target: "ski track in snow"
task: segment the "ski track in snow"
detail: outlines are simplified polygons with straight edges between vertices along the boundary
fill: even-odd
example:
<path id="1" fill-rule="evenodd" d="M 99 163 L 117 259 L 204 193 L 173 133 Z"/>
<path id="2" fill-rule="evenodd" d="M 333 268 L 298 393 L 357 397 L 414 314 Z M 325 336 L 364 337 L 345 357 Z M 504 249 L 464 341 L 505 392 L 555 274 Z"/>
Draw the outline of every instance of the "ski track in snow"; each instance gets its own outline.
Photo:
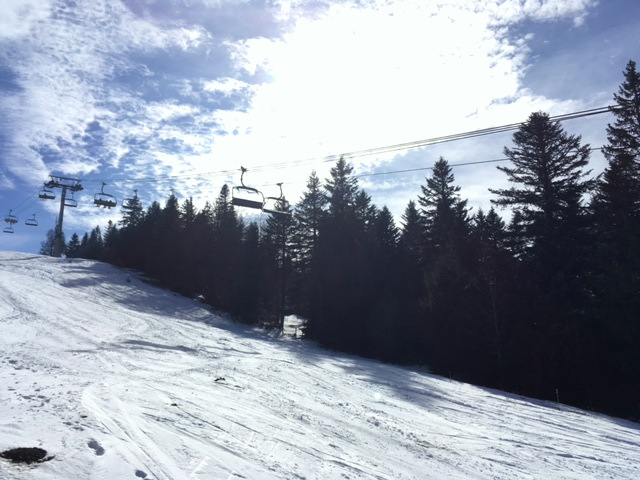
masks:
<path id="1" fill-rule="evenodd" d="M 227 321 L 194 301 L 148 285 L 135 274 L 92 261 L 58 259 L 0 251 L 0 386 L 0 450 L 23 446 L 40 446 L 56 457 L 47 462 L 27 467 L 0 461 L 0 479 L 69 479 L 379 479 L 573 479 L 640 478 L 640 424 L 451 381 L 415 369 L 403 368 L 320 349 L 312 343 L 276 336 Z"/>

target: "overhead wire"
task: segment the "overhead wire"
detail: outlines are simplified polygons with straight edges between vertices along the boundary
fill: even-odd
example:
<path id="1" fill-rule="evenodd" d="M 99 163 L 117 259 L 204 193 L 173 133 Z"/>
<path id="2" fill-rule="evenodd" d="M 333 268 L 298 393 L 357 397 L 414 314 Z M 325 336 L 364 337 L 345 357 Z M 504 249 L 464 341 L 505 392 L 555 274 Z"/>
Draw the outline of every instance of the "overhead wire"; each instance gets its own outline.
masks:
<path id="1" fill-rule="evenodd" d="M 457 141 L 512 131 L 521 127 L 524 122 L 517 122 L 508 124 L 418 140 L 383 146 L 375 147 L 319 157 L 313 157 L 302 160 L 298 160 L 260 165 L 252 167 L 252 171 L 259 171 L 291 168 L 335 161 L 341 157 L 349 159 L 359 157 L 383 154 L 424 147 L 431 145 Z M 133 184 L 137 185 L 150 182 L 157 182 L 193 179 L 201 179 L 205 177 L 236 173 L 236 170 L 225 169 L 211 172 L 196 172 L 177 175 L 164 175 L 136 178 L 126 178 L 112 177 L 106 179 L 108 184 Z M 565 121 L 608 113 L 615 111 L 619 107 L 610 105 L 601 107 L 551 116 L 549 117 L 551 121 Z M 433 167 L 419 167 L 419 168 L 357 174 L 353 177 L 367 177 L 412 172 L 431 169 Z M 499 159 L 449 164 L 453 167 L 507 161 L 509 159 Z M 87 183 L 101 183 L 102 179 L 85 178 L 80 181 Z M 35 195 L 35 193 L 18 204 L 17 209 Z"/>
<path id="2" fill-rule="evenodd" d="M 352 151 L 343 153 L 324 156 L 312 157 L 302 160 L 296 160 L 253 166 L 251 170 L 257 172 L 268 170 L 282 169 L 335 161 L 341 157 L 348 158 L 353 158 L 413 149 L 431 145 L 468 139 L 516 130 L 521 127 L 524 122 L 520 122 L 480 129 L 419 140 Z M 236 173 L 237 170 L 224 169 L 215 171 L 186 173 L 177 175 L 162 175 L 150 177 L 143 177 L 134 179 L 113 177 L 106 180 L 111 183 L 137 184 L 151 182 L 180 180 Z M 617 108 L 616 106 L 607 106 L 551 116 L 550 121 L 563 121 L 587 117 L 611 112 Z M 86 178 L 82 182 L 101 182 L 102 180 Z"/>

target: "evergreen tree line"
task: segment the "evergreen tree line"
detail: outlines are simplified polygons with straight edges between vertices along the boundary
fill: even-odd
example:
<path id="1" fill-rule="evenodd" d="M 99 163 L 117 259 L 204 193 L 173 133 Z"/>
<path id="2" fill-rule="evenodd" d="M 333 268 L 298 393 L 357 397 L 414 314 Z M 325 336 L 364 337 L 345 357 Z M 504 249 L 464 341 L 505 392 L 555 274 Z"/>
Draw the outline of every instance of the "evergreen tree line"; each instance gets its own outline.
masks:
<path id="1" fill-rule="evenodd" d="M 229 188 L 224 184 L 214 204 L 197 210 L 190 198 L 181 203 L 172 193 L 163 207 L 156 201 L 144 211 L 139 203 L 127 210 L 118 225 L 110 223 L 103 234 L 98 227 L 80 238 L 75 234 L 67 245 L 66 256 L 97 259 L 144 272 L 183 295 L 198 296 L 216 309 L 226 311 L 242 322 L 282 327 L 284 316 L 295 312 L 306 319 L 305 336 L 333 349 L 404 364 L 427 364 L 434 372 L 465 381 L 640 419 L 640 152 L 640 76 L 633 61 L 629 61 L 612 110 L 616 121 L 607 127 L 607 143 L 602 149 L 608 164 L 603 174 L 594 180 L 587 169 L 591 148 L 578 135 L 570 135 L 544 112 L 533 113 L 513 136 L 513 145 L 504 149 L 512 165 L 496 167 L 510 180 L 510 188 L 494 189 L 491 209 L 472 212 L 456 184 L 451 166 L 443 157 L 436 161 L 416 200 L 409 201 L 399 228 L 387 207 L 379 208 L 359 185 L 350 165 L 341 157 L 323 183 L 313 171 L 304 194 L 292 210 L 284 201 L 279 205 L 284 214 L 270 216 L 263 225 L 245 222 L 232 206 Z M 511 219 L 507 225 L 493 207 L 511 209 Z"/>

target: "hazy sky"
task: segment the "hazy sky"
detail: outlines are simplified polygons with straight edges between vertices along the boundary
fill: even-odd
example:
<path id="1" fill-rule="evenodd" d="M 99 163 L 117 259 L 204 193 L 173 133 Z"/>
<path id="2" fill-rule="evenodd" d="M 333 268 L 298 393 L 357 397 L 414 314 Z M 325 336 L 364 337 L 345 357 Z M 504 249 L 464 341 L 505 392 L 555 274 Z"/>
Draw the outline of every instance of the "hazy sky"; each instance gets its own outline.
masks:
<path id="1" fill-rule="evenodd" d="M 85 189 L 76 196 L 80 207 L 65 209 L 66 238 L 122 217 L 120 207 L 108 211 L 92 204 L 103 180 L 107 191 L 122 200 L 137 189 L 146 207 L 152 199 L 163 202 L 173 189 L 181 201 L 192 195 L 198 206 L 214 200 L 223 184 L 238 185 L 240 165 L 250 169 L 244 181 L 270 195 L 277 194 L 276 182 L 283 182 L 284 193 L 293 204 L 299 199 L 309 175 L 314 168 L 323 180 L 339 154 L 524 121 L 532 111 L 542 110 L 554 115 L 610 105 L 628 60 L 637 58 L 640 34 L 640 3 L 636 0 L 354 0 L 350 1 L 212 0 L 0 0 L 0 214 L 6 215 L 11 208 L 20 220 L 13 234 L 0 234 L 0 249 L 36 252 L 58 213 L 59 202 L 38 200 L 38 192 L 51 173 L 80 179 Z M 409 200 L 416 199 L 432 164 L 442 155 L 451 165 L 504 158 L 503 147 L 510 144 L 511 133 L 350 158 L 361 185 L 379 206 L 388 205 L 398 221 Z M 489 189 L 506 185 L 504 175 L 491 163 L 453 168 L 457 183 L 471 206 L 489 208 Z M 563 127 L 597 148 L 604 143 L 609 114 L 566 122 Z M 604 168 L 599 151 L 594 151 L 591 166 L 597 174 Z M 426 170 L 372 176 L 368 174 L 421 168 Z M 34 229 L 23 222 L 35 214 L 40 226 Z"/>

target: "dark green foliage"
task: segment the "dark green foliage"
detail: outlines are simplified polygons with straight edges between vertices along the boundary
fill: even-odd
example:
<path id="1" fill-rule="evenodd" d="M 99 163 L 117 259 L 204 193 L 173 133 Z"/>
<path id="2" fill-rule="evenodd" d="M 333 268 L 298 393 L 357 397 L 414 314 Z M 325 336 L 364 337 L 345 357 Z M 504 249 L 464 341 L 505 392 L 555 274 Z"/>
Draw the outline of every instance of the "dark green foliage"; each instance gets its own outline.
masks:
<path id="1" fill-rule="evenodd" d="M 89 234 L 85 233 L 80 244 L 77 255 L 80 258 L 96 260 L 102 259 L 104 244 L 100 227 L 96 226 Z"/>
<path id="2" fill-rule="evenodd" d="M 262 250 L 263 311 L 262 321 L 267 324 L 283 328 L 284 324 L 284 318 L 288 311 L 289 285 L 292 275 L 292 238 L 295 222 L 285 198 L 277 203 L 277 210 L 281 214 L 270 214 L 264 225 L 261 236 Z"/>
<path id="3" fill-rule="evenodd" d="M 616 106 L 613 110 L 616 119 L 614 124 L 607 127 L 607 143 L 602 149 L 608 164 L 603 174 L 598 180 L 597 188 L 591 205 L 594 221 L 593 228 L 594 244 L 590 254 L 590 269 L 585 303 L 588 309 L 587 317 L 590 322 L 595 354 L 594 376 L 598 376 L 600 381 L 616 381 L 619 386 L 609 398 L 598 398 L 598 403 L 614 402 L 625 405 L 627 398 L 640 398 L 640 385 L 632 379 L 637 379 L 640 371 L 640 315 L 640 209 L 640 74 L 636 70 L 636 63 L 630 60 L 624 73 L 624 80 L 614 98 Z M 640 410 L 639 404 L 635 414 Z"/>
<path id="4" fill-rule="evenodd" d="M 171 194 L 164 207 L 154 201 L 145 212 L 107 227 L 103 238 L 99 228 L 69 242 L 66 255 L 101 259 L 145 272 L 180 293 L 198 297 L 242 322 L 281 327 L 285 314 L 302 314 L 307 320 L 305 335 L 328 347 L 394 362 L 427 364 L 436 373 L 555 401 L 557 391 L 563 402 L 640 419 L 640 233 L 640 186 L 638 159 L 640 140 L 640 79 L 631 61 L 616 99 L 616 122 L 607 129 L 608 143 L 603 149 L 609 165 L 598 182 L 588 209 L 583 204 L 593 185 L 586 170 L 589 148 L 542 112 L 532 114 L 513 137 L 513 146 L 504 149 L 514 165 L 498 167 L 512 183 L 511 188 L 495 190 L 494 204 L 513 210 L 508 226 L 493 208 L 471 215 L 447 161 L 440 157 L 415 200 L 408 203 L 399 229 L 387 207 L 378 208 L 358 185 L 352 166 L 340 157 L 323 186 L 315 173 L 311 173 L 304 196 L 289 215 L 270 214 L 264 223 L 245 225 L 232 207 L 228 186 L 223 186 L 214 204 L 198 210 L 190 198 L 181 203 Z"/>
<path id="5" fill-rule="evenodd" d="M 421 250 L 425 290 L 422 301 L 422 324 L 425 334 L 426 347 L 424 357 L 436 368 L 444 373 L 462 377 L 463 365 L 470 361 L 471 346 L 476 338 L 474 322 L 475 314 L 469 308 L 469 303 L 466 299 L 469 293 L 468 287 L 473 278 L 472 271 L 472 259 L 469 253 L 468 244 L 469 226 L 467 202 L 459 197 L 460 187 L 453 184 L 455 180 L 447 161 L 441 157 L 435 164 L 431 176 L 426 179 L 426 185 L 421 186 L 422 194 L 418 198 L 421 208 L 423 235 Z"/>
<path id="6" fill-rule="evenodd" d="M 418 211 L 415 203 L 412 199 L 408 204 L 402 217 L 402 229 L 399 240 L 402 248 L 407 254 L 412 257 L 418 262 L 422 255 L 421 252 L 421 248 L 423 241 L 423 233 L 424 229 L 423 220 Z"/>
<path id="7" fill-rule="evenodd" d="M 581 137 L 565 133 L 559 123 L 551 121 L 547 113 L 539 112 L 532 114 L 513 136 L 514 148 L 505 147 L 504 151 L 515 167 L 498 166 L 499 170 L 505 173 L 514 186 L 508 189 L 489 189 L 499 197 L 491 202 L 502 207 L 510 207 L 519 212 L 518 227 L 523 229 L 524 241 L 519 243 L 525 254 L 543 264 L 548 273 L 559 272 L 561 276 L 574 266 L 570 265 L 578 252 L 574 243 L 569 240 L 581 229 L 582 199 L 593 187 L 593 182 L 585 178 L 591 172 L 583 170 L 587 165 L 590 152 L 589 145 L 581 145 Z M 549 282 L 550 287 L 567 278 Z"/>
<path id="8" fill-rule="evenodd" d="M 446 160 L 442 157 L 434 164 L 432 176 L 426 179 L 426 185 L 421 186 L 422 195 L 418 197 L 422 217 L 424 254 L 427 258 L 439 251 L 447 250 L 452 247 L 452 242 L 457 243 L 464 240 L 468 232 L 467 201 L 460 198 L 459 193 L 461 187 L 453 185 L 454 177 Z"/>
<path id="9" fill-rule="evenodd" d="M 41 242 L 39 253 L 40 255 L 44 255 L 53 256 L 54 252 L 55 240 L 55 233 L 56 235 L 55 229 L 49 229 L 46 235 L 46 239 Z"/>
<path id="10" fill-rule="evenodd" d="M 74 233 L 71 238 L 67 245 L 66 250 L 66 256 L 69 258 L 73 258 L 77 257 L 80 247 L 80 239 L 76 232 Z"/>
<path id="11" fill-rule="evenodd" d="M 324 217 L 327 201 L 320 184 L 320 180 L 313 171 L 307 182 L 307 188 L 301 200 L 296 206 L 294 214 L 295 227 L 292 233 L 290 253 L 292 264 L 292 273 L 290 283 L 290 292 L 292 303 L 296 305 L 298 314 L 309 317 L 311 313 L 312 289 L 317 290 L 319 286 L 317 280 L 311 277 L 313 261 L 316 257 L 320 227 Z"/>
<path id="12" fill-rule="evenodd" d="M 129 199 L 128 204 L 129 208 L 123 209 L 123 216 L 119 224 L 124 228 L 137 226 L 144 218 L 144 212 L 142 204 L 136 193 L 135 196 Z"/>

